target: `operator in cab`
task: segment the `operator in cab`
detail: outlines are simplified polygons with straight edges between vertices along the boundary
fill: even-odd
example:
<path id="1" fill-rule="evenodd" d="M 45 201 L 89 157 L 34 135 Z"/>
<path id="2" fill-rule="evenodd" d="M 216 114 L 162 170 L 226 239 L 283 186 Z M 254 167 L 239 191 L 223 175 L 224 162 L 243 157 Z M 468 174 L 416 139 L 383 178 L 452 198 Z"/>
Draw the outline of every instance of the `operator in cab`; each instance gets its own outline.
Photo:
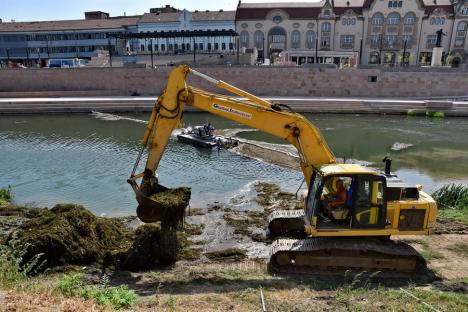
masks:
<path id="1" fill-rule="evenodd" d="M 331 194 L 327 194 L 324 200 L 323 205 L 325 213 L 330 217 L 334 219 L 345 219 L 348 214 L 348 209 L 346 208 L 347 194 L 346 187 L 345 189 L 343 180 L 339 179 L 336 182 L 336 192 Z"/>

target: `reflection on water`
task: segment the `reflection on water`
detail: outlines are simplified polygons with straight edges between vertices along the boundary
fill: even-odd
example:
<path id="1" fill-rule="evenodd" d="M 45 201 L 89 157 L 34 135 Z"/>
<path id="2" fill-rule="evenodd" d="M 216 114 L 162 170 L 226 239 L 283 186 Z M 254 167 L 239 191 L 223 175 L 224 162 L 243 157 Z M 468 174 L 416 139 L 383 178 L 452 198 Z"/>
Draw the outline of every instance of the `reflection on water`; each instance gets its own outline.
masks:
<path id="1" fill-rule="evenodd" d="M 100 119 L 91 116 L 1 116 L 0 121 L 0 186 L 12 185 L 17 202 L 51 206 L 59 202 L 69 202 L 82 203 L 97 213 L 116 214 L 132 214 L 135 208 L 134 195 L 126 181 L 133 165 L 145 127 L 145 123 L 109 118 Z M 336 155 L 378 162 L 388 153 L 394 160 L 394 167 L 399 175 L 412 183 L 422 183 L 426 189 L 432 190 L 449 181 L 468 183 L 468 124 L 465 119 L 449 119 L 436 120 L 388 116 L 314 115 L 307 115 L 320 128 Z M 267 180 L 279 183 L 290 191 L 294 191 L 302 181 L 301 173 L 281 168 L 223 150 L 213 152 L 179 143 L 172 137 L 160 166 L 159 175 L 161 182 L 168 186 L 189 185 L 193 190 L 192 206 L 200 205 L 205 202 L 226 201 L 254 180 Z M 240 125 L 208 114 L 185 114 L 184 126 L 195 125 L 210 122 L 218 129 L 244 128 Z M 243 138 L 278 143 L 284 142 L 257 131 L 241 133 Z M 403 151 L 391 151 L 390 148 L 396 141 L 415 145 Z M 149 114 L 126 116 L 132 119 L 148 120 Z"/>

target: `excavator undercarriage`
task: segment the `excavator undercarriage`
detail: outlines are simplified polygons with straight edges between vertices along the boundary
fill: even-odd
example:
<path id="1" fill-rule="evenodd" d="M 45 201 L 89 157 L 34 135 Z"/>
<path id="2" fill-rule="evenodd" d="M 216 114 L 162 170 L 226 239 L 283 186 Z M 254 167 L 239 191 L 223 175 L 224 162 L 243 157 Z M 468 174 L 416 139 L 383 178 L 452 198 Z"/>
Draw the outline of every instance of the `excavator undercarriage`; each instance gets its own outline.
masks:
<path id="1" fill-rule="evenodd" d="M 426 266 L 425 261 L 414 248 L 407 244 L 396 241 L 362 237 L 358 238 L 346 237 L 314 237 L 316 238 L 296 239 L 279 239 L 273 242 L 271 249 L 270 266 L 275 272 L 284 273 L 306 273 L 311 271 L 311 269 L 338 269 L 395 271 L 399 272 L 412 273 L 418 272 Z"/>

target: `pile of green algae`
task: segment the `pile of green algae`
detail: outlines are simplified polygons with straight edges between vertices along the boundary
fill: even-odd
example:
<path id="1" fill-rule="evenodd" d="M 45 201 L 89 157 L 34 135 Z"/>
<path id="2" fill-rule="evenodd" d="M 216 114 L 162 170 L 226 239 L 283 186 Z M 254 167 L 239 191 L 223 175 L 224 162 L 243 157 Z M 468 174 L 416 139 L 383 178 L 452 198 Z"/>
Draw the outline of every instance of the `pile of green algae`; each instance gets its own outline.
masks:
<path id="1" fill-rule="evenodd" d="M 190 192 L 183 191 L 171 191 L 167 194 L 159 194 L 158 199 L 166 202 L 162 222 L 141 225 L 135 230 L 127 226 L 122 219 L 98 217 L 82 206 L 74 204 L 58 204 L 51 209 L 22 207 L 11 205 L 0 208 L 0 226 L 4 229 L 13 229 L 2 232 L 1 243 L 12 246 L 19 249 L 23 255 L 22 262 L 26 263 L 40 254 L 41 271 L 50 268 L 72 265 L 88 265 L 95 264 L 111 268 L 135 271 L 159 268 L 174 263 L 182 253 L 179 249 L 178 240 L 187 241 L 180 229 L 190 197 Z M 185 242 L 181 247 L 187 247 Z"/>

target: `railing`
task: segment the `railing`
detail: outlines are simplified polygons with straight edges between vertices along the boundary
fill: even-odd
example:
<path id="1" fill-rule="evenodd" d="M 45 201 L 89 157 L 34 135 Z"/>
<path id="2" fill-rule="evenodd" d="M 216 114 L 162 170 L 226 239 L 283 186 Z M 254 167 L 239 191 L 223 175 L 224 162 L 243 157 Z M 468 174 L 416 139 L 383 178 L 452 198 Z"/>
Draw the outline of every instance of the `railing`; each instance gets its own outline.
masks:
<path id="1" fill-rule="evenodd" d="M 343 49 L 353 49 L 354 47 L 354 43 L 342 42 L 340 44 L 340 48 Z"/>
<path id="2" fill-rule="evenodd" d="M 466 35 L 466 31 L 457 31 L 456 33 L 456 37 L 463 37 L 463 39 Z"/>

